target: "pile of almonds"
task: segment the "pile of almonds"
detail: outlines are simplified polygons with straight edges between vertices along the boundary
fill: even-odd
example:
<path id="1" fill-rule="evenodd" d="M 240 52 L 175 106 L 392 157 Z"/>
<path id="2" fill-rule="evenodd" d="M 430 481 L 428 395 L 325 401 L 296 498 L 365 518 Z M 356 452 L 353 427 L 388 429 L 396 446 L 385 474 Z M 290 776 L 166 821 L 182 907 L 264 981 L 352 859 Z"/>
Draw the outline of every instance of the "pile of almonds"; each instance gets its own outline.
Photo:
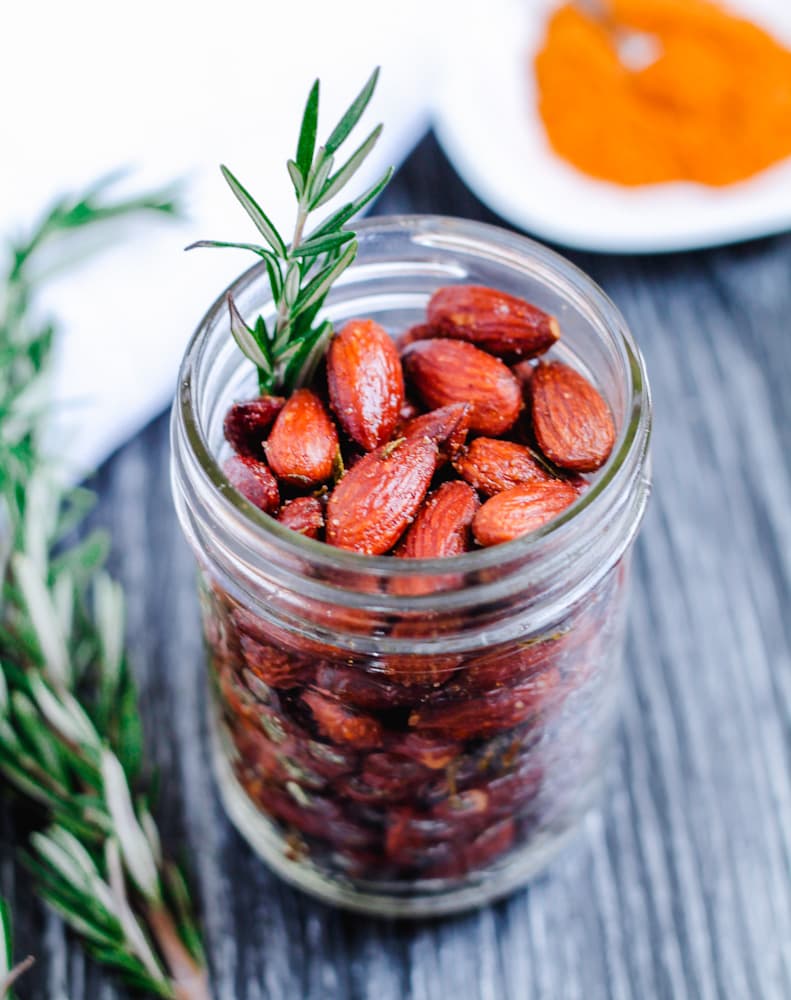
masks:
<path id="1" fill-rule="evenodd" d="M 485 287 L 456 285 L 438 289 L 429 301 L 425 323 L 411 328 L 395 341 L 373 320 L 351 320 L 332 340 L 327 356 L 311 387 L 296 389 L 288 399 L 268 395 L 232 406 L 225 419 L 225 435 L 235 453 L 223 466 L 229 480 L 249 501 L 295 531 L 337 547 L 367 554 L 415 558 L 446 557 L 508 541 L 537 529 L 567 508 L 587 485 L 585 474 L 597 471 L 609 457 L 616 436 L 612 416 L 602 396 L 579 372 L 559 360 L 533 361 L 554 345 L 561 334 L 556 319 L 520 298 Z"/>

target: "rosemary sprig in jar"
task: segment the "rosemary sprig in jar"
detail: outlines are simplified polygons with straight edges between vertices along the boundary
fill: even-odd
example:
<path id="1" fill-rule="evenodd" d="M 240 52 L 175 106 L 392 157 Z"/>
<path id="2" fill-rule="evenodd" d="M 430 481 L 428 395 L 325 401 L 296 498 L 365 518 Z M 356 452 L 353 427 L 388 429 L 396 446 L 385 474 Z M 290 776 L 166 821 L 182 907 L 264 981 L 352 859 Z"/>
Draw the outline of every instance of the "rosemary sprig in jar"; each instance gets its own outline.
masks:
<path id="1" fill-rule="evenodd" d="M 37 322 L 35 303 L 42 250 L 55 250 L 71 232 L 144 211 L 173 214 L 176 206 L 169 195 L 106 201 L 107 178 L 78 198 L 61 200 L 47 213 L 28 239 L 12 247 L 0 314 L 0 766 L 5 785 L 38 807 L 41 828 L 30 837 L 28 859 L 36 890 L 79 935 L 94 958 L 117 969 L 128 982 L 151 995 L 178 1000 L 206 1000 L 209 996 L 204 958 L 185 883 L 178 867 L 164 857 L 142 779 L 142 732 L 135 691 L 124 650 L 123 591 L 102 569 L 108 541 L 98 532 L 72 543 L 73 533 L 95 498 L 85 488 L 66 488 L 42 449 L 41 435 L 47 408 L 48 372 L 55 332 L 52 324 Z"/>
<path id="2" fill-rule="evenodd" d="M 276 313 L 269 325 L 260 314 L 252 327 L 246 324 L 229 293 L 228 297 L 231 331 L 241 350 L 257 367 L 260 393 L 290 392 L 310 382 L 334 332 L 330 321 L 315 323 L 331 286 L 354 260 L 358 247 L 354 232 L 346 228 L 347 223 L 382 191 L 392 175 L 392 167 L 368 190 L 332 213 L 305 235 L 310 214 L 337 195 L 357 171 L 376 144 L 383 127 L 379 124 L 341 166 L 334 170 L 335 155 L 349 137 L 371 100 L 379 75 L 376 69 L 322 146 L 316 149 L 319 103 L 319 80 L 315 81 L 309 95 L 300 128 L 295 158 L 286 163 L 297 200 L 296 219 L 291 244 L 287 244 L 266 213 L 226 166 L 221 167 L 224 178 L 265 241 L 265 245 L 203 240 L 187 247 L 218 247 L 248 250 L 262 258 L 267 271 Z"/>

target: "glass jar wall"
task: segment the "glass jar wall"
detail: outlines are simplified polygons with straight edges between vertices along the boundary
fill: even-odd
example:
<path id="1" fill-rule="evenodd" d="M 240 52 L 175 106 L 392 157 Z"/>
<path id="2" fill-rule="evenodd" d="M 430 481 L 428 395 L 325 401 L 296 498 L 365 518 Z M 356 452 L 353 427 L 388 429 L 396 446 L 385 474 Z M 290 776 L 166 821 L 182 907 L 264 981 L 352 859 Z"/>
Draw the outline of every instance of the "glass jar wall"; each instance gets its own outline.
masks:
<path id="1" fill-rule="evenodd" d="M 577 502 L 544 528 L 516 541 L 445 560 L 405 560 L 357 555 L 296 534 L 252 506 L 231 488 L 221 470 L 223 417 L 234 400 L 255 395 L 254 372 L 230 338 L 224 297 L 210 310 L 187 350 L 173 414 L 173 484 L 179 518 L 196 556 L 209 663 L 214 761 L 223 798 L 231 818 L 263 858 L 283 877 L 326 900 L 358 910 L 395 915 L 429 915 L 474 906 L 509 891 L 546 864 L 596 800 L 612 739 L 622 650 L 629 553 L 647 501 L 650 404 L 642 360 L 619 313 L 597 287 L 571 264 L 528 240 L 481 224 L 429 217 L 397 217 L 361 223 L 359 258 L 332 290 L 324 311 L 337 327 L 353 317 L 371 317 L 395 335 L 421 319 L 432 291 L 453 282 L 488 285 L 528 299 L 559 318 L 563 335 L 552 354 L 572 364 L 595 383 L 612 409 L 619 435 L 612 456 Z M 246 318 L 273 311 L 264 274 L 254 267 L 233 286 L 234 299 Z"/>

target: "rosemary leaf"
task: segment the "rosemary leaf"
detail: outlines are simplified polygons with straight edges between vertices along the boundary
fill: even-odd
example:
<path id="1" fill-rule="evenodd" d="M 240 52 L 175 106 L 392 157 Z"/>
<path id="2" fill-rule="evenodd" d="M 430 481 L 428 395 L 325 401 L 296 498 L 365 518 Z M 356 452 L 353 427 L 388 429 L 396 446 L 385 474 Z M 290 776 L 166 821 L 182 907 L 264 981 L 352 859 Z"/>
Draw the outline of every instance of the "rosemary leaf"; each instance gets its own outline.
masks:
<path id="1" fill-rule="evenodd" d="M 42 770 L 51 776 L 54 781 L 65 787 L 68 780 L 58 742 L 47 729 L 41 729 L 39 712 L 36 707 L 22 691 L 16 690 L 12 696 L 13 713 L 19 740 L 39 763 Z"/>
<path id="2" fill-rule="evenodd" d="M 42 781 L 43 776 L 35 774 L 35 762 L 29 759 L 22 758 L 14 762 L 2 757 L 0 761 L 0 771 L 17 791 L 43 807 L 54 810 L 60 805 L 61 797 L 66 794 L 66 789 L 57 789 L 54 793 L 49 786 L 54 783 L 52 779 Z"/>
<path id="3" fill-rule="evenodd" d="M 101 650 L 103 668 L 102 673 L 102 681 L 105 689 L 103 693 L 106 700 L 112 700 L 118 688 L 122 670 L 123 651 L 124 600 L 122 588 L 105 573 L 97 573 L 93 581 L 94 614 Z"/>
<path id="4" fill-rule="evenodd" d="M 80 487 L 72 489 L 63 496 L 58 513 L 58 521 L 53 537 L 53 543 L 56 544 L 76 528 L 92 510 L 96 503 L 96 495 L 90 490 Z"/>
<path id="5" fill-rule="evenodd" d="M 63 635 L 57 624 L 57 616 L 51 595 L 39 574 L 35 562 L 26 554 L 16 552 L 12 558 L 13 575 L 25 602 L 31 625 L 34 632 L 48 673 L 54 682 L 68 687 L 71 677 L 68 653 Z"/>
<path id="6" fill-rule="evenodd" d="M 292 257 L 302 259 L 316 256 L 334 249 L 347 243 L 354 238 L 354 233 L 345 231 L 306 241 L 292 251 Z"/>
<path id="7" fill-rule="evenodd" d="M 231 332 L 241 351 L 260 369 L 267 371 L 272 367 L 252 331 L 243 320 L 230 294 L 227 298 L 231 319 Z"/>
<path id="8" fill-rule="evenodd" d="M 273 261 L 265 257 L 265 264 L 274 300 L 277 302 L 282 301 L 284 288 L 283 278 L 281 271 L 281 265 L 279 261 Z"/>
<path id="9" fill-rule="evenodd" d="M 52 587 L 52 597 L 61 631 L 66 641 L 70 640 L 74 625 L 76 588 L 74 575 L 67 566 L 63 566 L 53 582 Z"/>
<path id="10" fill-rule="evenodd" d="M 373 149 L 381 134 L 383 126 L 379 124 L 341 168 L 329 178 L 318 198 L 311 202 L 311 210 L 324 204 L 340 191 L 356 172 Z"/>
<path id="11" fill-rule="evenodd" d="M 101 529 L 97 529 L 72 547 L 53 558 L 50 564 L 50 577 L 55 581 L 65 572 L 71 573 L 81 587 L 87 584 L 97 571 L 104 565 L 109 551 L 110 543 L 107 533 Z M 50 597 L 55 598 L 53 583 L 53 592 Z"/>
<path id="12" fill-rule="evenodd" d="M 159 902 L 161 895 L 157 866 L 151 852 L 151 848 L 134 810 L 125 774 L 116 756 L 106 750 L 102 755 L 101 770 L 104 781 L 104 795 L 118 838 L 124 862 L 139 891 L 149 900 Z"/>
<path id="13" fill-rule="evenodd" d="M 299 264 L 297 260 L 292 260 L 287 270 L 285 277 L 283 299 L 291 311 L 300 293 L 300 282 L 301 276 Z"/>
<path id="14" fill-rule="evenodd" d="M 114 721 L 114 736 L 112 743 L 128 777 L 133 780 L 140 771 L 143 755 L 143 735 L 141 721 L 137 706 L 136 690 L 128 683 L 116 702 L 116 717 Z"/>
<path id="15" fill-rule="evenodd" d="M 7 905 L 4 900 L 0 899 L 0 983 L 5 980 L 11 969 L 13 949 L 12 932 L 10 920 L 10 916 Z"/>
<path id="16" fill-rule="evenodd" d="M 332 324 L 327 321 L 316 330 L 311 332 L 300 347 L 299 351 L 292 360 L 293 373 L 287 372 L 288 376 L 297 388 L 310 383 L 321 360 L 326 352 L 333 333 Z"/>
<path id="17" fill-rule="evenodd" d="M 172 903 L 172 909 L 177 919 L 182 938 L 196 962 L 205 965 L 205 955 L 201 938 L 192 913 L 191 902 L 184 874 L 175 863 L 166 862 L 163 867 L 164 884 L 167 898 Z"/>
<path id="18" fill-rule="evenodd" d="M 257 203 L 226 166 L 221 165 L 221 171 L 232 191 L 260 232 L 270 245 L 275 253 L 282 257 L 286 256 L 286 247 L 282 238 L 272 223 Z"/>
<path id="19" fill-rule="evenodd" d="M 152 995 L 163 998 L 172 998 L 171 988 L 161 980 L 157 980 L 141 971 L 139 964 L 134 961 L 124 949 L 97 946 L 90 949 L 91 953 L 95 960 L 112 967 L 119 969 L 132 987 L 144 994 Z"/>
<path id="20" fill-rule="evenodd" d="M 338 229 L 360 211 L 382 191 L 392 177 L 393 169 L 389 168 L 383 176 L 372 187 L 356 200 L 347 204 L 334 213 L 314 230 L 307 239 L 314 240 Z"/>
<path id="21" fill-rule="evenodd" d="M 379 68 L 377 67 L 373 72 L 359 94 L 333 131 L 325 144 L 326 153 L 332 154 L 340 147 L 360 119 L 372 96 L 378 80 Z"/>
<path id="22" fill-rule="evenodd" d="M 13 985 L 30 967 L 35 961 L 30 955 L 16 966 L 12 968 L 13 954 L 13 937 L 9 910 L 4 900 L 0 899 L 0 1000 L 12 1000 L 11 990 Z"/>
<path id="23" fill-rule="evenodd" d="M 301 198 L 304 192 L 304 179 L 295 161 L 290 159 L 287 162 L 287 169 L 294 188 L 297 199 Z"/>
<path id="24" fill-rule="evenodd" d="M 313 159 L 314 154 L 318 120 L 319 96 L 320 83 L 318 78 L 314 83 L 309 94 L 302 120 L 298 142 L 295 165 L 304 183 L 308 176 Z M 301 196 L 302 191 L 297 191 L 297 197 Z"/>
<path id="25" fill-rule="evenodd" d="M 357 251 L 357 242 L 353 241 L 344 251 L 338 260 L 321 271 L 311 280 L 293 306 L 292 315 L 297 315 L 319 300 L 323 300 L 332 284 L 353 261 Z"/>
<path id="26" fill-rule="evenodd" d="M 226 248 L 247 250 L 265 259 L 275 260 L 276 258 L 272 251 L 255 244 L 224 241 L 201 240 L 188 245 L 184 250 L 190 250 L 198 248 Z"/>
<path id="27" fill-rule="evenodd" d="M 328 155 L 324 147 L 322 147 L 317 158 L 317 163 L 308 180 L 306 188 L 305 199 L 309 211 L 313 208 L 317 199 L 320 195 L 329 177 L 335 159 L 330 155 Z"/>

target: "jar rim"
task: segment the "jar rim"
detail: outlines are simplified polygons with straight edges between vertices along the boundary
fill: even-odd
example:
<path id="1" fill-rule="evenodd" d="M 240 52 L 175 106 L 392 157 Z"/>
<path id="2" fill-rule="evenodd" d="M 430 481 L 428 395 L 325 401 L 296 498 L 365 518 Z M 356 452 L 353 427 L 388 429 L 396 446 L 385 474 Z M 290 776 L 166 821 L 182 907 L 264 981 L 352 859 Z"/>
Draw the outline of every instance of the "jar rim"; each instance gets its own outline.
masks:
<path id="1" fill-rule="evenodd" d="M 362 576 L 415 577 L 477 573 L 517 560 L 540 557 L 542 549 L 562 543 L 564 536 L 583 520 L 593 526 L 619 493 L 619 488 L 639 470 L 647 451 L 651 425 L 651 393 L 641 353 L 620 311 L 602 289 L 577 266 L 559 254 L 525 236 L 485 223 L 436 215 L 408 214 L 371 217 L 354 223 L 360 244 L 388 231 L 414 230 L 419 242 L 448 249 L 485 245 L 507 263 L 527 258 L 538 264 L 557 290 L 585 305 L 587 313 L 600 329 L 609 333 L 629 380 L 624 419 L 611 454 L 590 487 L 562 513 L 537 530 L 506 543 L 445 558 L 399 560 L 387 555 L 372 556 L 338 548 L 293 531 L 249 502 L 231 486 L 209 444 L 197 406 L 193 383 L 210 333 L 221 312 L 227 309 L 227 294 L 236 296 L 266 275 L 264 262 L 255 264 L 233 281 L 217 298 L 201 320 L 187 346 L 179 372 L 179 390 L 173 411 L 174 428 L 179 422 L 205 486 L 211 488 L 225 515 L 234 520 L 234 531 L 248 547 L 261 543 L 274 544 L 288 556 Z M 422 598 L 388 595 L 415 606 Z M 355 261 L 335 285 L 337 289 L 358 265 Z"/>

